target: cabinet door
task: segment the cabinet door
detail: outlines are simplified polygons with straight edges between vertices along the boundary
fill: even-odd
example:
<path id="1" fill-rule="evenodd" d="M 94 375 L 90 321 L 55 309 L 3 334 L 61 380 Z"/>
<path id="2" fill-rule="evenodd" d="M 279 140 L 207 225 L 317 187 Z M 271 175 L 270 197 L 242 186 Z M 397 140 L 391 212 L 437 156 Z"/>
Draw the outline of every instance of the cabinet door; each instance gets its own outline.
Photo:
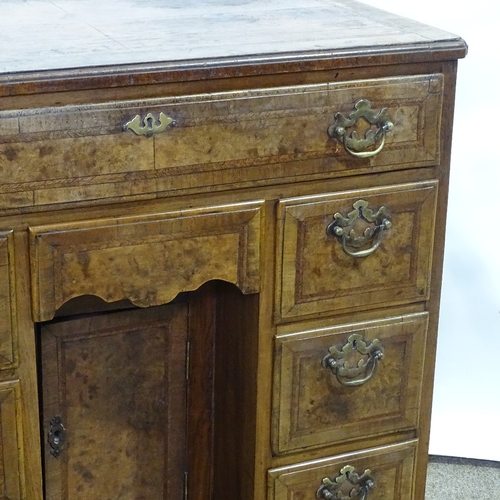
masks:
<path id="1" fill-rule="evenodd" d="M 167 306 L 87 316 L 49 324 L 41 328 L 41 355 L 43 398 L 43 419 L 45 442 L 45 487 L 47 500 L 119 499 L 124 500 L 179 499 L 183 496 L 186 465 L 186 369 L 187 307 L 182 303 Z"/>

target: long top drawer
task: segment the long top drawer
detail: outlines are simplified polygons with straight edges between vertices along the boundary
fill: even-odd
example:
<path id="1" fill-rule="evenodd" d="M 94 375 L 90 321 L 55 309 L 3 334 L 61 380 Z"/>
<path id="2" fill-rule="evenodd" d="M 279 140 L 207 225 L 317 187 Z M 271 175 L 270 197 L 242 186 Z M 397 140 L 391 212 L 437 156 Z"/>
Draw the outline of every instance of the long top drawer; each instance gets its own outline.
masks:
<path id="1" fill-rule="evenodd" d="M 21 110 L 0 111 L 0 209 L 44 206 L 65 203 L 95 202 L 100 200 L 150 198 L 162 193 L 210 191 L 248 185 L 276 184 L 288 180 L 388 170 L 439 164 L 440 154 L 440 127 L 444 75 L 434 74 L 218 93 L 179 97 Z M 346 150 L 341 137 L 328 132 L 338 112 L 347 117 L 354 113 L 360 101 L 368 101 L 375 115 L 386 109 L 392 123 L 381 152 L 368 158 L 356 158 Z"/>

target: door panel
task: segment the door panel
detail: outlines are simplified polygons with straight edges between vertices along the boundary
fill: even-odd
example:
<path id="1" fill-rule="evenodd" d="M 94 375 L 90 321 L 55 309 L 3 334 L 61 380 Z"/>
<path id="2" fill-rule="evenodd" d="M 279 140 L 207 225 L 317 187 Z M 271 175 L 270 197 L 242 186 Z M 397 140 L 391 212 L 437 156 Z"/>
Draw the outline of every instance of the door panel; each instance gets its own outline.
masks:
<path id="1" fill-rule="evenodd" d="M 81 499 L 147 500 L 165 498 L 182 498 L 186 465 L 186 371 L 187 307 L 183 303 L 155 308 L 94 315 L 49 324 L 41 328 L 41 341 L 44 436 L 50 436 L 52 420 L 52 442 L 63 442 L 62 451 L 45 441 L 46 500 Z M 60 417 L 65 430 L 54 425 L 56 416 Z"/>

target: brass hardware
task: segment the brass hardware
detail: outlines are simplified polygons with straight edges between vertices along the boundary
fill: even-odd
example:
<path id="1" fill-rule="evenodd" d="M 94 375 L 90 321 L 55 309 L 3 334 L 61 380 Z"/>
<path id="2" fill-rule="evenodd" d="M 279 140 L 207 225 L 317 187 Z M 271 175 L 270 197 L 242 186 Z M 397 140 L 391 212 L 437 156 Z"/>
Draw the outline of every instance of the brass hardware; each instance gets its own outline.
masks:
<path id="1" fill-rule="evenodd" d="M 50 423 L 50 427 L 48 435 L 48 440 L 50 447 L 50 452 L 53 456 L 57 458 L 62 452 L 65 446 L 66 440 L 66 430 L 62 422 L 61 416 L 57 415 L 51 419 Z"/>
<path id="2" fill-rule="evenodd" d="M 366 469 L 361 475 L 355 472 L 355 468 L 350 465 L 346 465 L 340 470 L 340 474 L 332 480 L 327 477 L 322 480 L 322 484 L 317 492 L 316 497 L 323 500 L 351 500 L 355 499 L 362 500 L 366 500 L 369 491 L 375 487 L 375 480 L 370 476 L 371 472 L 370 469 Z"/>
<path id="3" fill-rule="evenodd" d="M 347 342 L 339 351 L 335 346 L 329 347 L 329 353 L 322 361 L 323 366 L 330 369 L 341 385 L 349 387 L 362 385 L 372 377 L 380 360 L 384 358 L 384 353 L 378 339 L 374 339 L 368 346 L 360 334 L 351 334 L 348 338 Z M 356 351 L 364 357 L 358 360 L 353 367 L 345 357 Z"/>
<path id="4" fill-rule="evenodd" d="M 124 130 L 132 130 L 135 134 L 148 137 L 163 132 L 170 125 L 175 125 L 175 121 L 162 112 L 160 112 L 157 119 L 152 113 L 146 114 L 142 119 L 140 115 L 137 115 L 123 126 Z"/>
<path id="5" fill-rule="evenodd" d="M 186 381 L 189 381 L 190 373 L 190 342 L 189 339 L 186 343 L 186 347 L 185 366 L 185 377 Z"/>
<path id="6" fill-rule="evenodd" d="M 184 472 L 183 483 L 183 500 L 188 500 L 188 480 L 189 476 L 188 475 L 188 471 Z"/>
<path id="7" fill-rule="evenodd" d="M 367 158 L 372 157 L 379 153 L 384 147 L 387 133 L 393 130 L 394 126 L 388 112 L 387 108 L 383 108 L 377 113 L 371 109 L 371 102 L 365 99 L 361 99 L 355 103 L 355 111 L 351 112 L 347 118 L 340 112 L 336 113 L 334 122 L 328 128 L 328 135 L 333 138 L 337 138 L 342 143 L 347 152 L 356 157 L 363 158 Z M 348 136 L 347 128 L 354 127 L 359 118 L 363 118 L 372 125 L 377 125 L 376 129 L 370 129 L 366 131 L 364 138 L 359 138 L 356 129 Z M 375 150 L 364 151 L 377 143 L 379 143 Z"/>
<path id="8" fill-rule="evenodd" d="M 392 224 L 386 212 L 386 208 L 382 206 L 375 212 L 368 207 L 368 202 L 364 200 L 358 200 L 353 205 L 353 209 L 345 218 L 340 212 L 334 213 L 334 220 L 328 224 L 326 231 L 328 236 L 335 237 L 341 242 L 344 252 L 352 257 L 359 258 L 366 257 L 374 252 L 380 245 L 382 240 L 383 232 L 391 228 Z M 361 236 L 357 236 L 353 228 L 347 233 L 344 228 L 351 226 L 359 219 L 375 224 L 375 226 L 366 228 Z M 356 249 L 364 246 L 374 240 L 374 243 L 370 248 L 362 250 L 351 250 L 349 247 Z"/>

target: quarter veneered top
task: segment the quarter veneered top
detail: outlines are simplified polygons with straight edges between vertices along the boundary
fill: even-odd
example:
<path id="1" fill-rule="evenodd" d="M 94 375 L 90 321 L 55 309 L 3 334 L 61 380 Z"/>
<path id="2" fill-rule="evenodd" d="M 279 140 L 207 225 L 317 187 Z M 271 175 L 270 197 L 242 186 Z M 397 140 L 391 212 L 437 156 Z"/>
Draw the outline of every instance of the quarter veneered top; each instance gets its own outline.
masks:
<path id="1" fill-rule="evenodd" d="M 219 70 L 218 76 L 228 76 L 231 68 L 247 68 L 246 74 L 256 74 L 248 69 L 277 64 L 282 70 L 319 69 L 318 60 L 329 68 L 365 64 L 368 59 L 374 64 L 381 61 L 402 63 L 429 60 L 455 59 L 465 54 L 466 46 L 459 37 L 373 8 L 353 0 L 42 0 L 2 0 L 0 7 L 0 30 L 2 37 L 0 56 L 0 83 L 54 78 L 47 73 L 57 71 L 59 77 L 92 75 L 98 66 L 100 76 L 153 71 L 198 71 L 197 79 L 209 68 Z"/>

